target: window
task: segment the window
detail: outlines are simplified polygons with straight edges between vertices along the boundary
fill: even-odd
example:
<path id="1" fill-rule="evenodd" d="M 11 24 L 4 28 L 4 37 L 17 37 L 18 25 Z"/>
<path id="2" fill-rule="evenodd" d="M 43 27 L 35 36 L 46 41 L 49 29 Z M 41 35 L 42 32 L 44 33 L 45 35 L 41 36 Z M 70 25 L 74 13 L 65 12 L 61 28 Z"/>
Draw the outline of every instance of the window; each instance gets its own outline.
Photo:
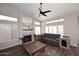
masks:
<path id="1" fill-rule="evenodd" d="M 40 22 L 36 21 L 34 22 L 35 26 L 35 34 L 38 35 L 40 34 Z"/>
<path id="2" fill-rule="evenodd" d="M 7 23 L 3 24 L 0 23 L 0 43 L 3 42 L 7 42 L 13 40 L 17 40 L 18 38 L 18 25 L 16 24 L 5 24 Z"/>
<path id="3" fill-rule="evenodd" d="M 63 34 L 65 32 L 63 31 L 63 24 L 61 24 L 64 21 L 64 19 L 54 20 L 54 21 L 49 21 L 49 22 L 46 22 L 46 24 L 47 25 L 45 29 L 45 33 L 61 34 L 61 37 Z M 50 24 L 50 25 L 49 25 Z M 51 24 L 52 24 L 52 25 Z M 61 24 L 61 25 L 60 24 Z"/>
<path id="4" fill-rule="evenodd" d="M 47 32 L 52 33 L 52 26 L 49 26 L 49 31 Z"/>
<path id="5" fill-rule="evenodd" d="M 45 31 L 45 33 L 49 33 L 56 34 L 61 34 L 61 36 L 62 36 L 64 32 L 63 31 L 63 25 L 56 25 L 52 26 L 46 26 Z"/>
<path id="6" fill-rule="evenodd" d="M 17 21 L 17 18 L 10 17 L 8 16 L 0 15 L 0 20 L 12 21 Z"/>
<path id="7" fill-rule="evenodd" d="M 35 26 L 35 33 L 36 35 L 40 34 L 40 26 Z"/>
<path id="8" fill-rule="evenodd" d="M 58 25 L 58 34 L 61 34 L 62 37 L 63 34 L 63 25 Z"/>
<path id="9" fill-rule="evenodd" d="M 53 30 L 53 34 L 57 34 L 57 26 L 51 26 L 53 27 L 52 30 Z"/>
<path id="10" fill-rule="evenodd" d="M 48 33 L 48 26 L 46 26 L 45 29 L 45 33 Z"/>

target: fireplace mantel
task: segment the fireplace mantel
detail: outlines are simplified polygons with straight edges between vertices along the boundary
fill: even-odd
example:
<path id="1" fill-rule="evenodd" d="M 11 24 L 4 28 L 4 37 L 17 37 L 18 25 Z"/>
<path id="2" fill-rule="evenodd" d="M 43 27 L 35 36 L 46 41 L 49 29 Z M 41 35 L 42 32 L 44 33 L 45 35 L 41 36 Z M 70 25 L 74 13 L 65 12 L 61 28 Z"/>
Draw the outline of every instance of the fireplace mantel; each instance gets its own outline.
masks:
<path id="1" fill-rule="evenodd" d="M 21 35 L 22 33 L 22 36 L 29 35 L 33 35 L 34 32 L 32 31 L 22 31 Z"/>
<path id="2" fill-rule="evenodd" d="M 31 35 L 31 38 L 32 40 L 28 42 L 33 42 L 34 40 L 34 32 L 32 31 L 22 31 L 20 37 L 21 38 L 23 38 L 25 36 Z"/>

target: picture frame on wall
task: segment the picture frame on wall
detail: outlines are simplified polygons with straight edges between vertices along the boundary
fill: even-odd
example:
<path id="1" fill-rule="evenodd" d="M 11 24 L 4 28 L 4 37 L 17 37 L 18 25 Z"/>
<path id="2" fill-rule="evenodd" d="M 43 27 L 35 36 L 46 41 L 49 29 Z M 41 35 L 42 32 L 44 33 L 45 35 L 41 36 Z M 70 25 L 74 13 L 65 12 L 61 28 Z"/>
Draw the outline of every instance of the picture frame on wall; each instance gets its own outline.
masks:
<path id="1" fill-rule="evenodd" d="M 23 31 L 28 31 L 33 30 L 33 22 L 32 18 L 31 18 L 28 16 L 23 15 L 21 24 L 22 30 Z"/>

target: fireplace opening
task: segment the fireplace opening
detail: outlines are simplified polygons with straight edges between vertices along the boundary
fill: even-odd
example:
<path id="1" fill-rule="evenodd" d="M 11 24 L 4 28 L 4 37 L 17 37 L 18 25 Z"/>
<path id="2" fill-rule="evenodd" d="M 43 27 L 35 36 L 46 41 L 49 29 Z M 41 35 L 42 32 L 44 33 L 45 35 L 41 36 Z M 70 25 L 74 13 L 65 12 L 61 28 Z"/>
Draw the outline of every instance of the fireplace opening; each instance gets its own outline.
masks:
<path id="1" fill-rule="evenodd" d="M 61 42 L 62 46 L 67 47 L 67 43 L 66 40 L 62 40 Z"/>
<path id="2" fill-rule="evenodd" d="M 26 35 L 28 36 L 24 36 L 22 39 L 22 42 L 25 42 L 23 43 L 28 42 L 32 40 L 32 35 Z"/>

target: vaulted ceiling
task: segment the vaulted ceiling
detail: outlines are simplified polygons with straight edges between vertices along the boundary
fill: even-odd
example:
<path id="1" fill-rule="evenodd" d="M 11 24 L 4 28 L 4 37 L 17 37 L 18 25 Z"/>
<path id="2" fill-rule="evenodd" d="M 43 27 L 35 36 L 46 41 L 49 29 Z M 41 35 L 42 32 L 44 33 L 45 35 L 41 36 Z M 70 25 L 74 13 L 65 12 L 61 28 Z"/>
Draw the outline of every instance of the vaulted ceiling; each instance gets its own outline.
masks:
<path id="1" fill-rule="evenodd" d="M 42 7 L 43 11 L 50 10 L 52 11 L 46 14 L 47 16 L 47 17 L 40 15 L 42 16 L 38 17 L 39 13 L 39 11 L 40 3 L 14 3 L 13 5 L 17 7 L 21 8 L 28 11 L 33 14 L 36 18 L 42 21 L 51 19 L 52 18 L 53 18 L 67 14 L 74 12 L 79 11 L 79 3 L 43 3 L 43 9 Z"/>

